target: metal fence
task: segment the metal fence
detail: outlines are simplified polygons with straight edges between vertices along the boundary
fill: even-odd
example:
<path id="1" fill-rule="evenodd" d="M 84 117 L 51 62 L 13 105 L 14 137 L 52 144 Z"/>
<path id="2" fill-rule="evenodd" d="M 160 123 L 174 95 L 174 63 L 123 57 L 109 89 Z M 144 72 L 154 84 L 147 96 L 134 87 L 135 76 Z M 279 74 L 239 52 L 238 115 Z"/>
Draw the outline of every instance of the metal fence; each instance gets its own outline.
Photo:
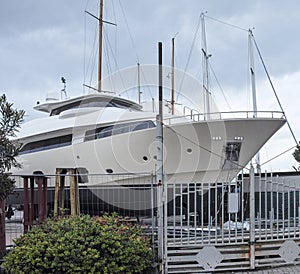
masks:
<path id="1" fill-rule="evenodd" d="M 181 183 L 168 186 L 167 195 L 169 203 L 167 208 L 168 212 L 166 219 L 167 226 L 164 227 L 165 239 L 164 243 L 165 261 L 164 272 L 169 273 L 186 273 L 219 272 L 275 266 L 300 263 L 300 184 L 299 177 L 294 180 L 272 176 L 272 174 L 254 174 L 253 169 L 251 174 L 242 174 L 233 182 L 221 182 L 213 184 Z"/>
<path id="2" fill-rule="evenodd" d="M 92 215 L 100 215 L 106 212 L 117 212 L 121 215 L 142 226 L 146 232 L 152 235 L 153 243 L 162 257 L 157 260 L 163 273 L 186 273 L 221 272 L 300 263 L 300 177 L 291 178 L 275 176 L 271 173 L 255 174 L 252 168 L 251 173 L 241 174 L 232 182 L 204 183 L 189 182 L 165 183 L 164 191 L 160 192 L 154 176 L 150 174 L 83 175 L 77 175 L 80 208 L 80 212 Z M 14 210 L 14 216 L 6 220 L 6 236 L 8 245 L 12 244 L 12 239 L 23 233 L 24 221 L 24 177 L 15 177 L 18 186 L 17 194 L 7 198 L 7 205 L 11 205 Z M 47 183 L 47 195 L 46 200 L 47 216 L 54 215 L 55 191 L 57 182 L 64 185 L 64 195 L 60 192 L 59 198 L 64 212 L 70 213 L 71 175 L 67 173 L 58 175 L 45 176 Z M 29 182 L 35 188 L 29 192 L 29 203 L 25 205 L 31 210 L 33 218 L 37 223 L 39 218 L 37 177 L 41 175 L 29 177 Z"/>
<path id="3" fill-rule="evenodd" d="M 156 199 L 156 194 L 155 187 L 153 183 L 153 175 L 149 174 L 126 174 L 96 175 L 76 174 L 75 179 L 77 182 L 80 207 L 80 213 L 92 215 L 101 215 L 108 213 L 116 212 L 125 217 L 130 221 L 142 225 L 145 231 L 154 235 L 155 222 L 154 214 Z M 71 194 L 72 190 L 72 174 L 66 173 L 62 174 L 51 175 L 15 176 L 16 186 L 15 193 L 6 199 L 6 243 L 7 247 L 13 246 L 13 240 L 32 227 L 41 223 L 43 218 L 54 216 L 55 207 L 55 203 L 58 203 L 59 214 L 72 214 Z M 13 215 L 8 216 L 8 207 L 12 208 Z M 43 191 L 40 192 L 39 182 L 43 182 Z M 41 203 L 46 210 L 41 215 Z M 56 202 L 56 191 L 58 191 L 58 199 Z M 59 187 L 55 188 L 58 180 Z"/>

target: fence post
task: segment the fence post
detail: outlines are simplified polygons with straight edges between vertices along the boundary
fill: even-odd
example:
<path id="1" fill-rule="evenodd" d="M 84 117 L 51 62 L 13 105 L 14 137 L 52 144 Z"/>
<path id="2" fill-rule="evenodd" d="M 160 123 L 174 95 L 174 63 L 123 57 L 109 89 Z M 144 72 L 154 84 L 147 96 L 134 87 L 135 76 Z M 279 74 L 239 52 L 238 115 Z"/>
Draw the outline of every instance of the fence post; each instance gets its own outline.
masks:
<path id="1" fill-rule="evenodd" d="M 29 206 L 28 189 L 28 177 L 23 177 L 24 187 L 24 233 L 28 232 L 29 228 Z"/>
<path id="2" fill-rule="evenodd" d="M 251 163 L 250 172 L 250 243 L 249 241 L 250 247 L 250 269 L 255 269 L 255 182 L 254 169 L 252 164 Z"/>
<path id="3" fill-rule="evenodd" d="M 56 169 L 55 186 L 54 203 L 54 216 L 58 216 L 59 206 L 59 194 L 60 180 L 61 176 L 60 178 L 60 169 Z"/>

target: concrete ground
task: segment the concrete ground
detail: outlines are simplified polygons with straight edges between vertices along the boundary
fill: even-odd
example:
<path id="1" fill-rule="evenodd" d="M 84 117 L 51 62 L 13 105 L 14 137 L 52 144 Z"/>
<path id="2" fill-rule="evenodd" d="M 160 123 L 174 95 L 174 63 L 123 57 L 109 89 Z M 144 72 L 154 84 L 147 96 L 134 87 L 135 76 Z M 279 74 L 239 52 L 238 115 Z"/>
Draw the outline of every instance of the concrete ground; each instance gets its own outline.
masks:
<path id="1" fill-rule="evenodd" d="M 250 274 L 254 273 L 261 274 L 282 274 L 300 274 L 300 265 L 293 265 L 289 266 L 286 266 L 274 268 L 269 268 L 256 270 L 250 271 L 229 272 L 227 272 L 228 274 L 231 273 L 244 274 L 248 273 Z"/>

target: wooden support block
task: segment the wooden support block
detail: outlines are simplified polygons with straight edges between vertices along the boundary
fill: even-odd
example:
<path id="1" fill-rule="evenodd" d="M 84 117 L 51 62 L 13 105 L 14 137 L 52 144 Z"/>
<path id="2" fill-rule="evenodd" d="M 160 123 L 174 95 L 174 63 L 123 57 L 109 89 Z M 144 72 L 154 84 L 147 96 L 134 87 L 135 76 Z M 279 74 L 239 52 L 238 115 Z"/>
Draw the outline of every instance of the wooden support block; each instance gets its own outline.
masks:
<path id="1" fill-rule="evenodd" d="M 54 216 L 58 216 L 59 200 L 59 195 L 60 179 L 60 170 L 58 169 L 56 169 L 55 187 L 54 202 Z"/>
<path id="2" fill-rule="evenodd" d="M 30 229 L 33 225 L 34 221 L 34 201 L 35 203 L 34 198 L 34 178 L 32 177 L 30 177 L 30 193 L 29 210 L 29 219 L 28 221 L 29 227 Z"/>
<path id="3" fill-rule="evenodd" d="M 28 230 L 29 226 L 29 203 L 28 182 L 28 177 L 24 177 L 23 179 L 24 185 L 24 232 L 25 234 Z"/>
<path id="4" fill-rule="evenodd" d="M 74 171 L 72 170 L 69 171 L 70 177 L 70 198 L 71 214 L 72 216 L 77 215 L 76 198 L 76 189 L 75 182 Z"/>

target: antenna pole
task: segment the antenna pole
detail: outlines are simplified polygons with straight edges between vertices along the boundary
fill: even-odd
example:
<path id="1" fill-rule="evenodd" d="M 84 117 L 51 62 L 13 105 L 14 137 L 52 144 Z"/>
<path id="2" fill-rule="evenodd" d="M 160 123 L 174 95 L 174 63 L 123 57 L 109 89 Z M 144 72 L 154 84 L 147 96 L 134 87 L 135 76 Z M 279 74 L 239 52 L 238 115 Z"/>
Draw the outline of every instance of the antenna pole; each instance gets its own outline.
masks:
<path id="1" fill-rule="evenodd" d="M 174 102 L 175 104 L 174 97 L 174 75 L 175 77 L 174 72 L 174 50 L 175 46 L 174 45 L 175 37 L 173 37 L 172 40 L 172 85 L 171 90 L 172 88 L 171 98 L 172 114 L 173 116 L 174 114 Z"/>
<path id="2" fill-rule="evenodd" d="M 141 101 L 141 97 L 140 84 L 140 63 L 139 62 L 137 63 L 138 69 L 138 102 L 140 105 Z"/>
<path id="3" fill-rule="evenodd" d="M 102 74 L 102 41 L 103 23 L 103 0 L 100 0 L 100 4 L 99 21 L 99 39 L 98 64 L 98 92 L 101 92 L 101 88 Z"/>

